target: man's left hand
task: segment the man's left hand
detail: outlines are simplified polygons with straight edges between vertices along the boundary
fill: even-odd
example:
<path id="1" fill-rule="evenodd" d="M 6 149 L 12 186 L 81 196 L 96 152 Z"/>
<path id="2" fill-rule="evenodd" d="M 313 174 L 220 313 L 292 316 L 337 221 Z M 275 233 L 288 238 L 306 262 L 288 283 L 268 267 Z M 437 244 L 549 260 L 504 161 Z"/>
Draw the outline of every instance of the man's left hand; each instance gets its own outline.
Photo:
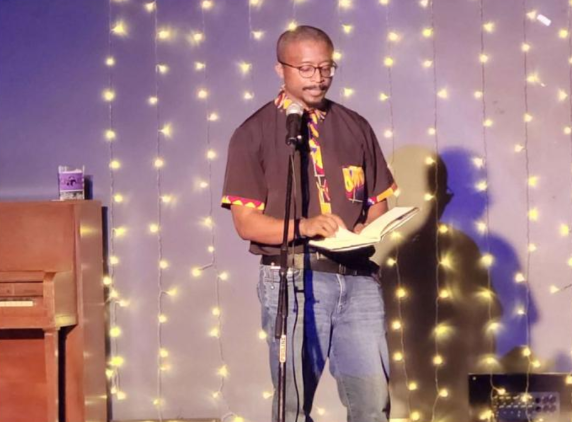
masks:
<path id="1" fill-rule="evenodd" d="M 358 223 L 354 228 L 354 233 L 359 234 L 360 234 L 362 230 L 366 227 L 366 225 L 362 223 Z"/>

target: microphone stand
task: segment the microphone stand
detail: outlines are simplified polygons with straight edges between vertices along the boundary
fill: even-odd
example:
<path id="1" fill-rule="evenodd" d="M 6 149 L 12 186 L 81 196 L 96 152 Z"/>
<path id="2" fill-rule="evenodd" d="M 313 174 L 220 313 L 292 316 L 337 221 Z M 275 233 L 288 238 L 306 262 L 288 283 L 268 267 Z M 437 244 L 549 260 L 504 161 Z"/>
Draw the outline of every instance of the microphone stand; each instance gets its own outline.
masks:
<path id="1" fill-rule="evenodd" d="M 280 280 L 278 305 L 275 326 L 275 338 L 280 341 L 279 350 L 278 394 L 278 422 L 285 422 L 286 382 L 287 331 L 288 301 L 287 279 L 288 267 L 288 240 L 292 192 L 293 172 L 296 151 L 297 147 L 302 141 L 302 136 L 300 135 L 296 138 L 287 138 L 286 142 L 291 148 L 288 160 L 288 169 L 286 195 L 284 224 L 283 239 L 280 250 L 280 268 L 279 272 Z M 296 234 L 296 227 L 294 227 L 294 238 Z"/>

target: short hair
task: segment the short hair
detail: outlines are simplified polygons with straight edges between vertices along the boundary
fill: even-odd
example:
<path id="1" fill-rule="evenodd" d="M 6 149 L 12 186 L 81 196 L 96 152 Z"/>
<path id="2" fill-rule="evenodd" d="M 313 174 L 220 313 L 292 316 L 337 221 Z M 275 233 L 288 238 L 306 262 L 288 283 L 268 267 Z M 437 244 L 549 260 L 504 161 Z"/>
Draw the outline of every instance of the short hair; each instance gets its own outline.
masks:
<path id="1" fill-rule="evenodd" d="M 334 45 L 330 37 L 322 30 L 313 26 L 301 25 L 292 30 L 288 30 L 281 34 L 277 42 L 276 53 L 278 61 L 282 61 L 284 53 L 288 45 L 294 42 L 304 41 L 308 40 L 324 42 L 333 52 L 334 48 Z"/>

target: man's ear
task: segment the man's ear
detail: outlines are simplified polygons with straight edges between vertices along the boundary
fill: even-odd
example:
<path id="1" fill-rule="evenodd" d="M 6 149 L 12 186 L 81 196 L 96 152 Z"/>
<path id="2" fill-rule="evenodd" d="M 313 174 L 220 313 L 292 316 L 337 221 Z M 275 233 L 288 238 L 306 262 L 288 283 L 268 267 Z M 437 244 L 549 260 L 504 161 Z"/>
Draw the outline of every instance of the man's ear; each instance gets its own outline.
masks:
<path id="1" fill-rule="evenodd" d="M 284 79 L 284 68 L 282 64 L 278 63 L 275 66 L 275 70 L 278 76 L 282 79 Z"/>

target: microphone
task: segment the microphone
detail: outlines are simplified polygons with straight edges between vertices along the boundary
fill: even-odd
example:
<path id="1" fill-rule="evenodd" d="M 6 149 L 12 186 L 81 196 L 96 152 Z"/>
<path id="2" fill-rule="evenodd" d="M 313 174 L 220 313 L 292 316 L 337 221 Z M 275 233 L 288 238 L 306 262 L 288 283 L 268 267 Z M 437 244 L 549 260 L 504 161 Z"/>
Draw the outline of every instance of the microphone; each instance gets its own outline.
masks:
<path id="1" fill-rule="evenodd" d="M 287 109 L 286 112 L 287 117 L 286 122 L 287 133 L 286 142 L 289 145 L 299 146 L 302 142 L 301 125 L 302 116 L 304 111 L 302 107 L 298 104 L 293 102 Z"/>

